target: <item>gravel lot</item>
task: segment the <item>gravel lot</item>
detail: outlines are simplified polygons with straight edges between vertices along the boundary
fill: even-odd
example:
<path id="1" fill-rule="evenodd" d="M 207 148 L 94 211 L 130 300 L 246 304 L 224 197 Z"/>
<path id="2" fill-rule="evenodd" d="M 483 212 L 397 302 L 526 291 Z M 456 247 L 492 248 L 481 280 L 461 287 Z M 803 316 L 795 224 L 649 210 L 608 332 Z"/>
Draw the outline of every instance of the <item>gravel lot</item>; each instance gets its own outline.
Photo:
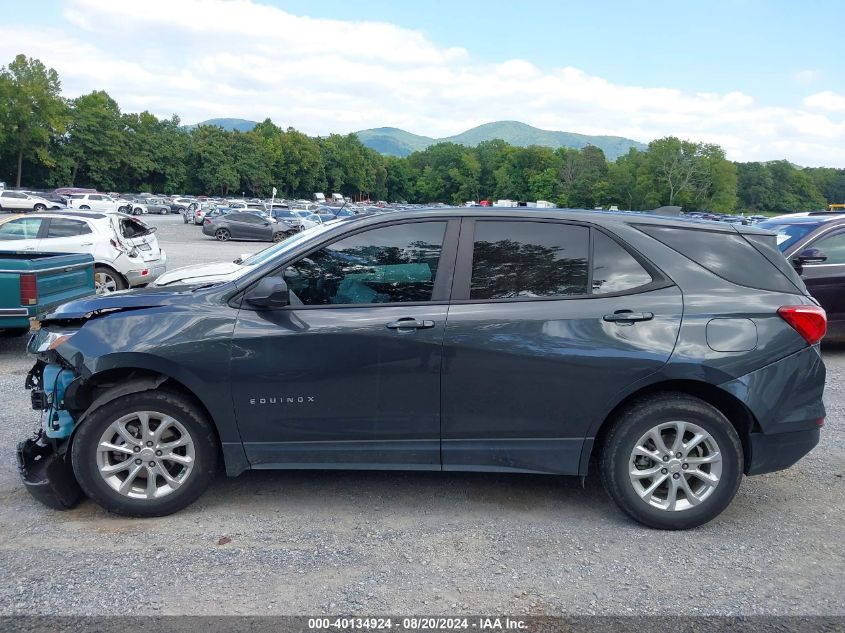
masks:
<path id="1" fill-rule="evenodd" d="M 688 533 L 664 533 L 641 528 L 617 511 L 594 477 L 583 488 L 577 479 L 486 474 L 327 472 L 249 472 L 234 480 L 220 478 L 195 505 L 172 517 L 137 521 L 109 515 L 87 501 L 68 513 L 53 512 L 33 501 L 20 484 L 13 459 L 14 445 L 39 424 L 22 384 L 31 362 L 23 353 L 23 340 L 0 339 L 0 452 L 7 457 L 0 464 L 0 614 L 266 614 L 371 613 L 650 614 L 845 614 L 845 538 L 841 537 L 845 519 L 845 346 L 826 347 L 828 421 L 817 449 L 788 471 L 746 479 L 731 507 L 713 523 Z M 150 218 L 169 257 L 169 267 L 228 259 L 260 249 L 264 244 L 218 243 L 172 216 Z"/>

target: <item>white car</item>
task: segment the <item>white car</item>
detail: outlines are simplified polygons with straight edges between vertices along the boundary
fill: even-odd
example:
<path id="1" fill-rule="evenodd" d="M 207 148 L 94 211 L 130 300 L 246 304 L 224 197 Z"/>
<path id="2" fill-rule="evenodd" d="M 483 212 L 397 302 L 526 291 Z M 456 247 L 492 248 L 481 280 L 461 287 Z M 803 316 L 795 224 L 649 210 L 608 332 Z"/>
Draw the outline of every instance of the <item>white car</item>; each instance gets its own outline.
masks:
<path id="1" fill-rule="evenodd" d="M 117 200 L 117 212 L 124 213 L 131 215 L 138 215 L 147 214 L 148 210 L 145 204 L 130 200 L 122 198 Z"/>
<path id="2" fill-rule="evenodd" d="M 206 215 L 210 212 L 217 208 L 216 204 L 208 202 L 193 202 L 182 212 L 184 224 L 192 222 L 197 225 L 202 225 Z"/>
<path id="3" fill-rule="evenodd" d="M 151 283 L 166 272 L 166 254 L 159 246 L 155 233 L 155 227 L 150 227 L 134 217 L 116 213 L 78 212 L 33 213 L 10 220 L 0 226 L 0 251 L 31 251 L 55 253 L 88 253 L 93 256 L 95 264 L 95 283 L 98 295 Z"/>
<path id="4" fill-rule="evenodd" d="M 43 211 L 49 209 L 57 209 L 62 208 L 61 205 L 38 196 L 17 191 L 2 190 L 0 193 L 0 210 L 8 212 L 33 211 Z"/>
<path id="5" fill-rule="evenodd" d="M 88 210 L 112 213 L 117 213 L 120 207 L 123 203 L 106 194 L 96 193 L 71 194 L 68 198 L 68 208 L 84 211 Z"/>

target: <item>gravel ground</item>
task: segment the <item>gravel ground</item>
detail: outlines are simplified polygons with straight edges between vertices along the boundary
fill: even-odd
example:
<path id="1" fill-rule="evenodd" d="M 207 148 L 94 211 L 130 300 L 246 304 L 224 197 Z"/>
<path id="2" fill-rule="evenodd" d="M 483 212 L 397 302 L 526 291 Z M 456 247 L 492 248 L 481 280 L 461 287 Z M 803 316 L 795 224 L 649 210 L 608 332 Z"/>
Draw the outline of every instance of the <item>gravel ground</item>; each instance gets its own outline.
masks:
<path id="1" fill-rule="evenodd" d="M 672 533 L 647 530 L 626 519 L 606 496 L 596 478 L 588 478 L 584 489 L 577 479 L 489 474 L 326 472 L 249 472 L 234 480 L 221 477 L 197 503 L 171 518 L 135 520 L 108 515 L 89 501 L 66 513 L 52 511 L 33 501 L 20 484 L 12 455 L 15 444 L 37 426 L 38 417 L 29 407 L 22 380 L 31 363 L 23 353 L 23 340 L 0 339 L 0 452 L 8 457 L 0 463 L 0 614 L 230 614 L 407 613 L 614 614 L 845 615 L 845 539 L 841 538 L 845 515 L 845 346 L 826 347 L 828 421 L 817 449 L 788 471 L 746 479 L 732 505 L 715 522 L 691 532 Z M 215 242 L 176 217 L 152 218 L 172 266 L 232 258 L 265 245 Z"/>

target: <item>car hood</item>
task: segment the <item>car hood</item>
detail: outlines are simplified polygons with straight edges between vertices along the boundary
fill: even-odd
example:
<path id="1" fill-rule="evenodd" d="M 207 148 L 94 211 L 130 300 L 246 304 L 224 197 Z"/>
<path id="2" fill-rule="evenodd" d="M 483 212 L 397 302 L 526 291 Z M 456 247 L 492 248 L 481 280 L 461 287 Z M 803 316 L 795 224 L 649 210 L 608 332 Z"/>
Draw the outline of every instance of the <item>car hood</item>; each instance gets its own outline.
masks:
<path id="1" fill-rule="evenodd" d="M 231 280 L 243 273 L 244 267 L 233 262 L 222 262 L 213 264 L 200 264 L 183 267 L 165 273 L 156 280 L 153 287 L 171 286 L 178 284 L 188 284 L 192 285 L 218 282 Z"/>
<path id="2" fill-rule="evenodd" d="M 39 317 L 41 322 L 60 320 L 67 320 L 86 319 L 108 313 L 156 307 L 179 302 L 182 297 L 191 293 L 195 290 L 194 286 L 179 285 L 167 288 L 160 288 L 150 287 L 116 292 L 105 295 L 89 296 L 66 303 Z"/>

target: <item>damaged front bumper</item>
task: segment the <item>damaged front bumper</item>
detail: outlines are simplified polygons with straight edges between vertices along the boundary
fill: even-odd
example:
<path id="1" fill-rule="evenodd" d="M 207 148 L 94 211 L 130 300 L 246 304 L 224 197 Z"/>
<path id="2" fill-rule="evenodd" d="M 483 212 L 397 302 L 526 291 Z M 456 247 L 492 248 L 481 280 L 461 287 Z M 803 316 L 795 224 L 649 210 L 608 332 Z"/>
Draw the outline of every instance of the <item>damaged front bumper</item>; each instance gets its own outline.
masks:
<path id="1" fill-rule="evenodd" d="M 77 482 L 66 454 L 59 450 L 59 443 L 46 437 L 42 429 L 33 437 L 17 444 L 17 458 L 19 473 L 26 488 L 33 497 L 53 509 L 64 510 L 74 507 L 81 500 L 82 492 Z M 65 448 L 68 442 L 64 442 Z"/>
<path id="2" fill-rule="evenodd" d="M 65 408 L 65 395 L 67 387 L 74 377 L 73 372 L 55 362 L 46 362 L 40 357 L 27 375 L 25 386 L 30 392 L 32 408 L 41 412 L 43 425 L 34 436 L 18 444 L 16 452 L 18 468 L 23 484 L 33 497 L 53 509 L 62 510 L 74 507 L 83 495 L 70 464 L 68 450 L 70 445 L 68 440 L 75 420 Z"/>

